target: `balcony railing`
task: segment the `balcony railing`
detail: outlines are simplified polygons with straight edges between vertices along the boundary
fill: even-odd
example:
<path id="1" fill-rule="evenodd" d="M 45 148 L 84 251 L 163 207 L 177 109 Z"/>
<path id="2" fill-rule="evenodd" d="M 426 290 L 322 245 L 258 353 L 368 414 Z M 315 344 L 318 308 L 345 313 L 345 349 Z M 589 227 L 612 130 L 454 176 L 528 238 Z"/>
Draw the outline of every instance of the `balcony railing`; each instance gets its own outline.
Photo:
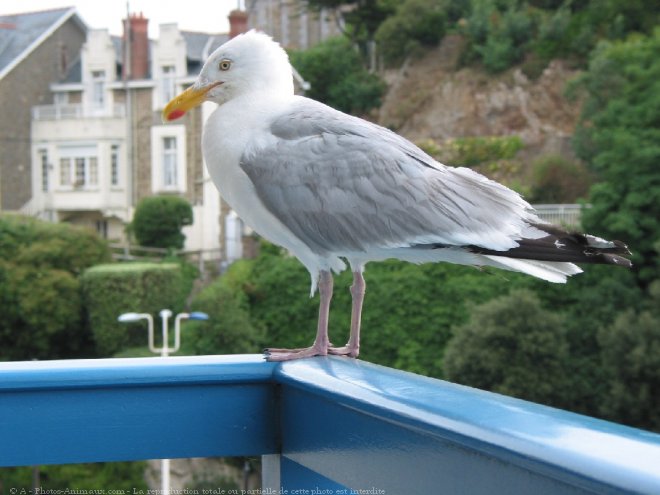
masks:
<path id="1" fill-rule="evenodd" d="M 109 108 L 96 109 L 90 108 L 81 104 L 65 104 L 63 105 L 41 105 L 32 107 L 32 116 L 33 120 L 40 121 L 65 120 L 73 120 L 85 118 L 123 118 L 126 114 L 125 104 L 114 104 Z"/>
<path id="2" fill-rule="evenodd" d="M 0 363 L 0 466 L 10 466 L 187 457 L 263 455 L 264 493 L 297 493 L 462 494 L 547 494 L 660 493 L 660 435 L 518 400 L 366 363 L 342 358 L 316 358 L 281 364 L 265 363 L 260 355 Z"/>
<path id="3" fill-rule="evenodd" d="M 563 226 L 569 228 L 580 228 L 581 216 L 583 209 L 591 207 L 590 205 L 574 204 L 534 204 L 533 206 L 536 212 L 541 219 L 552 224 Z"/>

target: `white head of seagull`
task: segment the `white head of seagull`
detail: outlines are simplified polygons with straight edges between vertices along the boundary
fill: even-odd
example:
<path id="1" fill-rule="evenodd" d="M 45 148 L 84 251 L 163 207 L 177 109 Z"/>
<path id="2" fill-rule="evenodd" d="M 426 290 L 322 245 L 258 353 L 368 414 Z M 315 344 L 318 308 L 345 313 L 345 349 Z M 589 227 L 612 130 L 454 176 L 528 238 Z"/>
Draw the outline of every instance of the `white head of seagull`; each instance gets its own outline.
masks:
<path id="1" fill-rule="evenodd" d="M 206 61 L 195 83 L 186 91 L 171 101 L 163 111 L 164 120 L 174 120 L 180 117 L 187 111 L 205 101 L 210 101 L 220 105 L 238 96 L 255 92 L 267 91 L 280 95 L 293 95 L 294 90 L 291 66 L 285 51 L 266 34 L 251 30 L 232 39 L 215 50 Z"/>
<path id="2" fill-rule="evenodd" d="M 471 170 L 443 166 L 407 140 L 382 127 L 343 113 L 312 100 L 294 95 L 291 66 L 283 49 L 266 35 L 252 31 L 228 41 L 210 56 L 194 85 L 168 103 L 163 112 L 163 119 L 172 121 L 206 100 L 220 105 L 205 123 L 203 142 L 204 157 L 211 177 L 225 200 L 247 224 L 264 237 L 292 252 L 310 272 L 313 291 L 318 281 L 320 304 L 316 341 L 307 349 L 270 349 L 270 360 L 285 360 L 331 354 L 357 357 L 359 350 L 360 322 L 365 285 L 362 273 L 366 263 L 393 258 L 416 263 L 445 262 L 476 266 L 491 266 L 525 273 L 552 282 L 565 282 L 567 278 L 582 271 L 573 262 L 631 265 L 622 255 L 630 254 L 624 244 L 577 233 L 570 233 L 542 222 L 519 194 Z M 346 259 L 353 272 L 351 327 L 348 344 L 342 347 L 331 347 L 328 337 L 328 317 L 333 288 L 332 271 L 342 271 Z"/>

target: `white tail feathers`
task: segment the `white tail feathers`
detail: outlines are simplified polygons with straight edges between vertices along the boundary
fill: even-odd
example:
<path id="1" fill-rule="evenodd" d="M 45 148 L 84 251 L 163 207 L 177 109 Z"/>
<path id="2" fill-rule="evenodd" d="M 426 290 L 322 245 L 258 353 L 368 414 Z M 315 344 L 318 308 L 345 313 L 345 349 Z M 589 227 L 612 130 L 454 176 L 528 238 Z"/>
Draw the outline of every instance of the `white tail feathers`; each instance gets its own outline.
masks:
<path id="1" fill-rule="evenodd" d="M 488 265 L 512 271 L 520 272 L 554 283 L 565 283 L 568 277 L 577 274 L 582 273 L 582 269 L 573 263 L 563 262 L 526 260 L 490 255 L 483 255 L 490 261 Z"/>

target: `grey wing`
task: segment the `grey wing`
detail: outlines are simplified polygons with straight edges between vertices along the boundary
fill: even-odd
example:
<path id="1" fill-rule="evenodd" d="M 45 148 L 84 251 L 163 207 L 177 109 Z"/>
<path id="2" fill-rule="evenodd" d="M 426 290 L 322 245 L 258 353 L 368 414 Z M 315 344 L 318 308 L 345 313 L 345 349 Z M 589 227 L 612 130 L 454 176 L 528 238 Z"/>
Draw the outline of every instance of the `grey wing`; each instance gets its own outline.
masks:
<path id="1" fill-rule="evenodd" d="M 409 142 L 386 129 L 336 111 L 310 100 L 301 99 L 294 109 L 273 122 L 270 129 L 274 139 L 267 145 L 248 146 L 240 165 L 252 181 L 262 203 L 298 237 L 317 253 L 365 252 L 373 248 L 396 248 L 427 244 L 450 245 L 473 245 L 502 250 L 513 247 L 534 218 L 527 204 L 514 192 L 467 169 L 444 167 Z"/>

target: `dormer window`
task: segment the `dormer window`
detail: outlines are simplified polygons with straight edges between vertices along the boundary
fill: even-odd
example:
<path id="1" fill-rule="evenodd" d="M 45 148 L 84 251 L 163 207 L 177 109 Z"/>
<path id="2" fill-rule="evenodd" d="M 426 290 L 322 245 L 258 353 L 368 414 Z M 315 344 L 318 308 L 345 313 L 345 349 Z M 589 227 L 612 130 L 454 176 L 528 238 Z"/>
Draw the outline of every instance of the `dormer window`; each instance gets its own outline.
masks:
<path id="1" fill-rule="evenodd" d="M 104 109 L 105 105 L 105 71 L 92 71 L 92 104 L 93 108 L 97 110 Z"/>
<path id="2" fill-rule="evenodd" d="M 161 67 L 161 100 L 164 104 L 170 101 L 176 95 L 175 80 L 175 67 L 172 65 L 166 65 Z"/>

